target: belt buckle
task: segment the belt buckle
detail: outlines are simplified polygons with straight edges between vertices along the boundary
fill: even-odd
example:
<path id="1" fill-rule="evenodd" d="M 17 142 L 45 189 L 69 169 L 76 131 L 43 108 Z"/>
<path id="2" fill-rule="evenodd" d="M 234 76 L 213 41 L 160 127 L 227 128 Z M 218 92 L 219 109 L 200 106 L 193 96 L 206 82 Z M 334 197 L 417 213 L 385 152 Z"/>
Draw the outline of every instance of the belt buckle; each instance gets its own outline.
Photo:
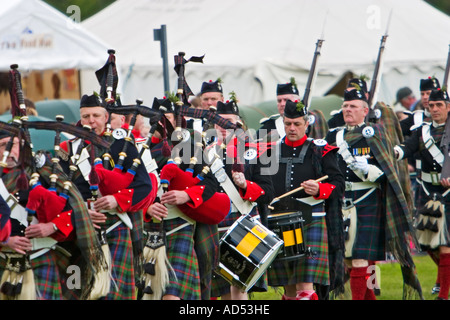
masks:
<path id="1" fill-rule="evenodd" d="M 430 174 L 431 181 L 432 185 L 437 186 L 441 185 L 440 184 L 439 177 L 439 173 L 435 171 L 431 171 Z"/>
<path id="2" fill-rule="evenodd" d="M 353 199 L 349 198 L 344 198 L 343 201 L 342 209 L 346 210 L 351 208 L 354 207 Z"/>
<path id="3" fill-rule="evenodd" d="M 345 181 L 345 191 L 352 191 L 352 189 L 353 183 L 349 181 Z"/>

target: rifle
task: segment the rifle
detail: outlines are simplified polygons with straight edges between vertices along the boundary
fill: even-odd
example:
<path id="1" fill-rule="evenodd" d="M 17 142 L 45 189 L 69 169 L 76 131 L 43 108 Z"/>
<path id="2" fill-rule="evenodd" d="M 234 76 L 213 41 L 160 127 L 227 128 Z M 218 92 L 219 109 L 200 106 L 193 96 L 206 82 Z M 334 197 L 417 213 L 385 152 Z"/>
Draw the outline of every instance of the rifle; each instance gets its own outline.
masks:
<path id="1" fill-rule="evenodd" d="M 308 77 L 303 98 L 303 103 L 305 107 L 306 114 L 308 110 L 310 105 L 311 97 L 312 86 L 313 86 L 315 79 L 317 75 L 317 70 L 316 68 L 322 45 L 324 40 L 322 39 L 318 39 L 316 43 L 316 46 L 312 63 Z"/>
<path id="2" fill-rule="evenodd" d="M 324 41 L 324 33 L 326 21 L 326 18 L 328 14 L 328 11 L 327 11 L 323 25 L 321 38 L 317 40 L 317 41 L 312 63 L 311 66 L 308 77 L 302 102 L 304 104 L 305 108 L 305 113 L 307 113 L 310 106 L 312 86 L 314 85 L 315 79 L 317 75 L 317 70 L 316 68 L 319 56 L 320 56 L 322 45 Z"/>
<path id="3" fill-rule="evenodd" d="M 376 123 L 377 119 L 375 112 L 375 106 L 377 102 L 378 88 L 378 83 L 381 78 L 381 68 L 383 60 L 383 56 L 385 45 L 388 35 L 388 31 L 391 18 L 392 10 L 389 16 L 387 25 L 385 33 L 381 39 L 376 62 L 369 91 L 368 103 L 369 107 L 369 112 L 367 116 L 367 122 Z"/>
<path id="4" fill-rule="evenodd" d="M 441 178 L 450 178 L 450 113 L 449 111 L 447 118 L 443 135 L 441 141 L 441 147 L 443 151 L 444 157 L 444 162 L 442 168 L 441 174 Z M 443 90 L 448 90 L 448 80 L 450 68 L 450 44 L 449 49 L 444 76 L 443 87 L 442 85 Z"/>
<path id="5" fill-rule="evenodd" d="M 448 87 L 448 80 L 450 69 L 450 43 L 449 45 L 449 49 L 448 53 L 446 66 L 444 75 L 442 87 L 446 88 L 447 91 Z"/>

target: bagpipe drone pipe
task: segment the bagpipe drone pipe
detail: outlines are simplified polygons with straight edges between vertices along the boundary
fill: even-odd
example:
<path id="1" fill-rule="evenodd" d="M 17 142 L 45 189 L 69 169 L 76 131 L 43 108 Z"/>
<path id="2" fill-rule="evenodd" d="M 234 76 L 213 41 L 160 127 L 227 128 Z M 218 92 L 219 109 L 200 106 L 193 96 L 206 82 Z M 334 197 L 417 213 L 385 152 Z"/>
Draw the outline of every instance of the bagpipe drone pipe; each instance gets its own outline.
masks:
<path id="1" fill-rule="evenodd" d="M 134 193 L 135 185 L 143 181 L 136 181 L 141 179 L 141 175 L 137 173 L 143 169 L 140 167 L 142 154 L 145 151 L 143 147 L 140 153 L 136 150 L 132 133 L 137 116 L 140 110 L 149 108 L 142 106 L 143 101 L 136 99 L 136 105 L 122 105 L 119 97 L 116 93 L 118 78 L 116 67 L 115 51 L 111 49 L 108 52 L 108 58 L 104 66 L 95 72 L 98 81 L 100 85 L 100 96 L 102 103 L 109 115 L 104 136 L 110 141 L 112 141 L 113 156 L 108 152 L 99 155 L 96 151 L 91 149 L 91 157 L 94 161 L 89 177 L 89 180 L 92 192 L 100 191 L 102 196 L 114 194 L 116 198 L 119 202 L 123 201 L 128 202 L 127 196 L 124 195 L 127 188 L 129 193 Z M 120 137 L 114 137 L 114 133 L 125 132 L 122 128 L 111 131 L 110 119 L 112 113 L 117 114 L 133 114 L 129 124 L 128 131 Z M 139 211 L 148 207 L 153 200 L 150 196 L 130 206 L 125 211 Z M 118 153 L 118 159 L 112 159 L 117 155 Z M 158 114 L 152 114 L 153 118 Z M 123 205 L 118 205 L 123 209 Z"/>
<path id="2" fill-rule="evenodd" d="M 109 109 L 114 106 L 121 105 L 120 99 L 116 93 L 118 82 L 118 74 L 116 64 L 115 50 L 110 48 L 107 52 L 108 56 L 107 60 L 104 66 L 96 71 L 95 74 L 96 77 L 100 86 L 100 92 L 99 96 L 102 100 L 105 106 Z M 111 117 L 111 112 L 109 112 L 109 116 L 106 124 L 106 128 L 104 134 L 107 140 L 112 140 Z M 109 163 L 110 165 L 111 155 L 107 152 L 102 155 L 104 168 L 110 169 Z"/>
<path id="3" fill-rule="evenodd" d="M 20 176 L 24 176 L 28 180 L 26 187 L 21 189 L 29 189 L 28 200 L 26 207 L 30 220 L 34 215 L 41 222 L 49 222 L 48 219 L 62 213 L 66 206 L 72 185 L 71 181 L 74 170 L 72 168 L 67 178 L 62 173 L 62 169 L 58 168 L 59 159 L 56 154 L 59 148 L 60 132 L 65 132 L 90 141 L 99 148 L 109 149 L 109 143 L 97 135 L 88 128 L 82 128 L 66 123 L 62 122 L 62 116 L 57 116 L 58 121 L 34 121 L 26 123 L 27 128 L 39 130 L 50 130 L 55 131 L 55 155 L 51 159 L 51 165 L 49 164 L 45 167 L 50 167 L 50 172 L 45 171 L 45 176 L 42 178 L 40 172 L 48 160 L 44 153 L 38 152 L 35 156 L 31 147 L 32 145 L 31 140 L 25 139 L 21 154 L 27 152 L 34 155 L 24 155 L 23 158 L 30 159 L 28 163 L 24 161 L 20 164 L 21 170 Z M 15 125 L 0 121 L 0 130 L 9 133 L 11 138 L 18 137 L 24 137 L 23 129 Z M 66 181 L 61 181 L 59 193 L 57 186 L 57 180 L 64 176 Z M 31 168 L 31 177 L 29 180 L 25 168 Z M 45 180 L 49 187 L 44 187 L 40 181 L 41 178 Z M 4 156 L 12 150 L 5 150 Z M 15 119 L 13 123 L 21 120 Z M 65 211 L 66 215 L 69 212 Z"/>
<path id="4" fill-rule="evenodd" d="M 87 139 L 99 147 L 107 149 L 109 147 L 109 143 L 89 130 L 85 129 L 63 122 L 64 116 L 56 115 L 56 121 L 28 121 L 21 83 L 21 77 L 16 64 L 11 65 L 10 80 L 11 111 L 13 118 L 12 124 L 0 122 L 0 129 L 10 133 L 10 140 L 3 155 L 2 166 L 4 169 L 6 163 L 6 159 L 11 151 L 12 146 L 12 142 L 16 136 L 24 143 L 20 151 L 19 162 L 21 173 L 17 182 L 19 189 L 24 189 L 31 188 L 26 209 L 31 216 L 35 214 L 39 221 L 45 222 L 46 216 L 55 216 L 61 212 L 66 205 L 71 184 L 70 178 L 63 182 L 65 188 L 58 194 L 56 188 L 56 184 L 59 174 L 57 170 L 59 159 L 56 154 L 59 148 L 60 138 L 60 133 L 64 132 Z M 43 154 L 36 155 L 33 149 L 29 128 L 39 130 L 50 130 L 55 131 L 55 154 L 51 160 L 52 164 L 48 183 L 50 185 L 48 189 L 43 187 L 39 180 L 39 176 L 38 170 L 46 163 L 46 156 Z M 28 178 L 25 171 L 25 167 L 31 167 L 31 178 L 28 183 Z"/>
<path id="5" fill-rule="evenodd" d="M 21 77 L 17 65 L 11 65 L 11 70 L 9 74 L 11 103 L 12 123 L 0 122 L 0 128 L 3 136 L 9 137 L 9 141 L 4 151 L 1 163 L 1 178 L 15 181 L 14 186 L 19 190 L 28 190 L 27 202 L 25 209 L 28 215 L 27 219 L 29 224 L 35 217 L 41 223 L 53 222 L 57 218 L 59 232 L 51 234 L 52 241 L 38 238 L 39 242 L 33 243 L 34 250 L 56 243 L 65 239 L 73 229 L 71 217 L 72 209 L 68 203 L 70 191 L 70 181 L 60 181 L 66 177 L 58 165 L 58 158 L 53 157 L 51 166 L 45 154 L 40 152 L 35 155 L 29 129 L 53 130 L 56 132 L 55 141 L 55 152 L 59 147 L 60 135 L 62 131 L 91 140 L 100 147 L 108 148 L 109 144 L 93 133 L 78 127 L 62 122 L 63 116 L 57 116 L 57 121 L 28 121 L 21 83 Z M 30 262 L 30 256 L 26 254 L 18 258 L 16 269 L 5 270 L 1 280 L 1 297 L 7 299 L 36 299 L 36 293 L 33 273 Z M 8 166 L 7 161 L 11 154 L 15 139 L 19 140 L 20 147 L 19 158 L 15 167 L 5 170 Z M 44 182 L 48 189 L 40 182 Z M 58 186 L 61 192 L 56 191 Z"/>
<path id="6" fill-rule="evenodd" d="M 196 186 L 202 190 L 201 182 L 209 172 L 209 165 L 205 165 L 199 174 L 194 176 L 192 166 L 199 160 L 195 157 L 190 157 L 191 165 L 184 170 L 180 168 L 182 158 L 179 153 L 184 144 L 194 144 L 194 154 L 197 155 L 202 151 L 203 145 L 201 136 L 197 138 L 191 136 L 197 134 L 201 135 L 201 133 L 190 131 L 180 128 L 180 133 L 184 133 L 182 140 L 177 140 L 177 134 L 170 135 L 176 140 L 172 140 L 173 145 L 171 154 L 164 154 L 171 159 L 161 169 L 160 174 L 161 184 L 166 183 L 168 191 L 175 190 L 183 190 Z M 216 224 L 221 221 L 228 213 L 231 205 L 229 198 L 226 194 L 219 192 L 214 192 L 211 197 L 197 206 L 192 206 L 188 204 L 178 205 L 179 209 L 189 217 L 199 222 L 210 224 Z M 128 114 L 136 112 L 145 117 L 150 119 L 151 128 L 151 132 L 145 145 L 148 145 L 152 135 L 158 127 L 161 130 L 167 130 L 170 126 L 164 114 L 167 109 L 160 107 L 159 112 L 144 106 L 135 105 L 137 106 L 123 106 L 114 108 L 114 112 L 120 114 Z M 175 117 L 186 117 L 207 119 L 211 122 L 222 126 L 228 129 L 234 129 L 238 127 L 228 120 L 223 118 L 211 111 L 195 109 L 185 105 L 174 105 Z M 161 135 L 168 136 L 167 131 Z"/>

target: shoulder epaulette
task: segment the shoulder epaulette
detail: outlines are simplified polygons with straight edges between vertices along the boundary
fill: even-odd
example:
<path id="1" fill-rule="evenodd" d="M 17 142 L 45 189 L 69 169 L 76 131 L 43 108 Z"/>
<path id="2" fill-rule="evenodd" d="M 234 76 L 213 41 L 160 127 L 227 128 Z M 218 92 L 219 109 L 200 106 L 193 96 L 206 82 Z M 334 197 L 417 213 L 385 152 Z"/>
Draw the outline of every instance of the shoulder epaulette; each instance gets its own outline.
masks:
<path id="1" fill-rule="evenodd" d="M 331 116 L 333 116 L 343 111 L 341 110 L 343 109 L 340 109 L 336 110 L 332 110 L 330 113 Z"/>
<path id="2" fill-rule="evenodd" d="M 314 139 L 313 142 L 316 146 L 318 146 L 322 147 L 326 145 L 327 145 L 327 141 L 323 139 Z"/>
<path id="3" fill-rule="evenodd" d="M 268 117 L 265 117 L 260 120 L 260 124 L 262 124 L 270 120 L 275 120 L 281 115 L 279 114 L 274 114 Z"/>
<path id="4" fill-rule="evenodd" d="M 329 129 L 329 132 L 339 131 L 345 128 L 344 126 L 339 126 L 341 127 L 337 127 Z"/>
<path id="5" fill-rule="evenodd" d="M 262 124 L 266 122 L 266 121 L 270 119 L 267 117 L 263 117 L 265 118 L 260 119 L 259 123 Z"/>

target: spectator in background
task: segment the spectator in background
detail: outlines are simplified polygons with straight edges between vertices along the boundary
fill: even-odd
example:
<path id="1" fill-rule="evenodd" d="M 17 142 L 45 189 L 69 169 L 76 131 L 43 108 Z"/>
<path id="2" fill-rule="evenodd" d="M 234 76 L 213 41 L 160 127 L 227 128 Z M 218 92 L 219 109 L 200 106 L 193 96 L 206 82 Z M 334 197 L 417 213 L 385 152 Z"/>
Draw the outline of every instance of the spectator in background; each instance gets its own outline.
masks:
<path id="1" fill-rule="evenodd" d="M 24 99 L 26 107 L 26 114 L 29 115 L 37 116 L 38 114 L 38 113 L 35 106 L 34 102 L 29 99 Z"/>
<path id="2" fill-rule="evenodd" d="M 402 87 L 404 88 L 400 88 L 397 92 L 397 100 L 394 104 L 399 104 L 408 110 L 411 110 L 412 106 L 416 103 L 417 103 L 417 99 L 412 91 L 409 87 Z"/>
<path id="3" fill-rule="evenodd" d="M 412 108 L 417 102 L 417 100 L 411 89 L 408 87 L 403 87 L 398 90 L 396 96 L 396 102 L 393 104 L 395 105 L 394 110 L 399 120 L 402 120 L 408 117 L 407 116 L 404 112 L 405 111 L 410 111 Z"/>

